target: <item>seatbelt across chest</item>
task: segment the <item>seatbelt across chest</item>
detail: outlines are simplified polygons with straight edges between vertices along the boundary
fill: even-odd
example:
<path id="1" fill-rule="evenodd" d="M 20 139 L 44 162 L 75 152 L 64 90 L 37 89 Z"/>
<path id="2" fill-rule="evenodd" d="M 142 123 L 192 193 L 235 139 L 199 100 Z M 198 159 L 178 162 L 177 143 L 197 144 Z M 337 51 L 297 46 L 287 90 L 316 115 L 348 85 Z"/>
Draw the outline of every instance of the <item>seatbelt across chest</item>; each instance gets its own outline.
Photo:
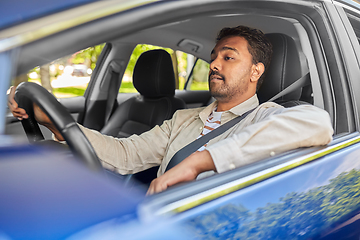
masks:
<path id="1" fill-rule="evenodd" d="M 270 99 L 267 101 L 270 102 L 276 100 L 279 98 L 284 96 L 300 88 L 310 84 L 310 74 L 309 72 L 303 76 L 284 89 L 280 92 L 274 96 Z"/>
<path id="2" fill-rule="evenodd" d="M 233 119 L 213 130 L 207 134 L 195 140 L 184 147 L 174 154 L 174 155 L 169 162 L 166 168 L 165 172 L 167 171 L 178 164 L 187 157 L 196 151 L 202 146 L 209 142 L 212 139 L 223 133 L 238 123 L 254 110 L 256 108 L 254 108 L 237 117 Z"/>

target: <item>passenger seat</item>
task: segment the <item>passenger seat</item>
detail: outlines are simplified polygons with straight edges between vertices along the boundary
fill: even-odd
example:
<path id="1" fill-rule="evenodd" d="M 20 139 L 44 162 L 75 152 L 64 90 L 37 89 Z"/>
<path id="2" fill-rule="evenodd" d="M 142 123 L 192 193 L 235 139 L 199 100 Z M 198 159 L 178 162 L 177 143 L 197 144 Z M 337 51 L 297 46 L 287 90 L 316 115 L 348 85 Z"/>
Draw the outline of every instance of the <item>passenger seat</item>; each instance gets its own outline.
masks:
<path id="1" fill-rule="evenodd" d="M 133 83 L 139 94 L 131 98 L 119 105 L 105 126 L 100 132 L 103 134 L 118 137 L 127 137 L 133 134 L 140 134 L 153 128 L 154 126 L 162 124 L 164 120 L 171 119 L 176 110 L 187 108 L 185 102 L 181 99 L 175 97 L 175 77 L 171 57 L 165 50 L 151 50 L 142 54 L 139 58 L 134 68 L 133 77 Z M 157 177 L 158 166 L 157 166 L 129 176 L 128 179 L 132 178 L 144 184 L 149 185 L 152 180 Z"/>
<path id="2" fill-rule="evenodd" d="M 156 125 L 161 125 L 163 121 L 171 118 L 176 110 L 187 108 L 184 101 L 175 97 L 175 79 L 171 57 L 165 50 L 157 49 L 159 50 L 151 50 L 144 53 L 140 56 L 134 68 L 133 77 L 133 85 L 140 94 L 131 98 L 119 105 L 107 123 L 100 132 L 106 135 L 117 137 L 127 137 L 133 134 L 140 134 L 151 129 Z"/>

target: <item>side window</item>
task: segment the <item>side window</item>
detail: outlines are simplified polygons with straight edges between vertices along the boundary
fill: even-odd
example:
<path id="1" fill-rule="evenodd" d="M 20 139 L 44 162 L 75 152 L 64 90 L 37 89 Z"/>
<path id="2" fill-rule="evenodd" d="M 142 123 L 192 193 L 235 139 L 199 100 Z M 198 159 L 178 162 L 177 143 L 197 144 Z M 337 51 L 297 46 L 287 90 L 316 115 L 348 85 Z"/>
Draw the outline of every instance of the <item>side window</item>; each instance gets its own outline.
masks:
<path id="1" fill-rule="evenodd" d="M 105 44 L 87 48 L 68 56 L 63 57 L 45 65 L 36 67 L 25 74 L 18 77 L 14 80 L 12 85 L 17 85 L 21 82 L 28 81 L 37 83 L 41 85 L 58 98 L 64 98 L 80 96 L 84 95 L 86 89 L 90 80 L 91 75 L 96 65 L 97 60 Z"/>
<path id="2" fill-rule="evenodd" d="M 350 9 L 344 8 L 344 12 L 345 11 L 351 25 L 357 38 L 360 47 L 360 14 L 359 16 L 358 12 L 353 11 Z"/>
<path id="3" fill-rule="evenodd" d="M 209 90 L 208 83 L 208 81 L 209 63 L 208 63 L 201 59 L 197 59 L 194 64 L 190 73 L 191 75 L 189 76 L 187 81 L 184 87 L 188 90 L 195 90 L 193 91 L 200 90 Z"/>
<path id="4" fill-rule="evenodd" d="M 190 54 L 185 53 L 181 51 L 175 51 L 169 48 L 164 48 L 162 47 L 144 44 L 138 44 L 134 49 L 130 59 L 126 70 L 122 80 L 121 86 L 119 91 L 122 93 L 126 93 L 137 92 L 132 83 L 132 78 L 133 70 L 137 60 L 142 53 L 150 50 L 157 49 L 163 49 L 167 51 L 171 56 L 174 69 L 176 84 L 176 89 L 184 90 L 185 86 L 187 90 L 208 90 L 208 81 L 207 81 L 209 65 L 208 63 L 200 59 L 196 60 L 196 58 Z"/>

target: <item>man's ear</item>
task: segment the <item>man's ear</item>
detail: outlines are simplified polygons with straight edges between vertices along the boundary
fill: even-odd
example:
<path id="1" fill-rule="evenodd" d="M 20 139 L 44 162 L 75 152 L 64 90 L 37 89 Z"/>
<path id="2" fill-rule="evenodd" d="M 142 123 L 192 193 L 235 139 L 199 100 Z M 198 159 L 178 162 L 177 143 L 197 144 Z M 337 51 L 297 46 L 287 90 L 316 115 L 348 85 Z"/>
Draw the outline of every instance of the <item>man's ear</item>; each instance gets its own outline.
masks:
<path id="1" fill-rule="evenodd" d="M 265 70 L 264 64 L 260 62 L 255 65 L 253 65 L 252 68 L 252 73 L 250 79 L 251 82 L 257 82 L 264 72 Z"/>

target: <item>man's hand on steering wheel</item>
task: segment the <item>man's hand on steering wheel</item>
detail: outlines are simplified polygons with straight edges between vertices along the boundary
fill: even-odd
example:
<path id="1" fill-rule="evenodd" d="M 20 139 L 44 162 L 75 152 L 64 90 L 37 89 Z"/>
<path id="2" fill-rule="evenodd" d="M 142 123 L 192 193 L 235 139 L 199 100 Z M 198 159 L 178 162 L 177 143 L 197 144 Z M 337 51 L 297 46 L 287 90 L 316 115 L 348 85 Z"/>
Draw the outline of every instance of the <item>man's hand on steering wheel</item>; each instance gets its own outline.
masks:
<path id="1" fill-rule="evenodd" d="M 26 119 L 29 117 L 25 110 L 22 108 L 18 107 L 18 105 L 14 98 L 15 94 L 16 87 L 12 86 L 10 89 L 10 92 L 8 96 L 8 100 L 7 105 L 14 117 L 18 118 L 20 120 Z"/>
<path id="2" fill-rule="evenodd" d="M 63 137 L 58 130 L 54 125 L 46 114 L 41 110 L 39 106 L 34 103 L 33 105 L 35 120 L 40 124 L 46 127 L 55 135 L 55 139 L 59 141 L 64 141 L 64 139 Z"/>
<path id="3" fill-rule="evenodd" d="M 55 97 L 40 85 L 30 82 L 22 83 L 16 88 L 12 88 L 8 97 L 8 103 L 10 111 L 12 112 L 14 116 L 20 118 L 26 134 L 30 143 L 34 143 L 38 141 L 42 141 L 44 138 L 38 124 L 39 123 L 45 126 L 54 133 L 56 138 L 59 140 L 66 140 L 69 147 L 74 154 L 81 161 L 89 168 L 98 172 L 103 172 L 101 163 L 93 147 L 80 128 L 65 107 L 59 103 Z"/>
<path id="4" fill-rule="evenodd" d="M 34 115 L 37 122 L 42 125 L 46 127 L 52 132 L 54 133 L 56 140 L 63 141 L 64 141 L 64 139 L 60 133 L 54 125 L 46 114 L 41 110 L 39 106 L 34 103 L 33 102 Z M 16 87 L 12 86 L 10 89 L 10 92 L 8 96 L 8 103 L 7 103 L 10 110 L 14 117 L 17 117 L 19 120 L 26 119 L 29 117 L 25 110 L 25 109 L 19 107 L 17 103 L 14 98 L 15 94 Z"/>

